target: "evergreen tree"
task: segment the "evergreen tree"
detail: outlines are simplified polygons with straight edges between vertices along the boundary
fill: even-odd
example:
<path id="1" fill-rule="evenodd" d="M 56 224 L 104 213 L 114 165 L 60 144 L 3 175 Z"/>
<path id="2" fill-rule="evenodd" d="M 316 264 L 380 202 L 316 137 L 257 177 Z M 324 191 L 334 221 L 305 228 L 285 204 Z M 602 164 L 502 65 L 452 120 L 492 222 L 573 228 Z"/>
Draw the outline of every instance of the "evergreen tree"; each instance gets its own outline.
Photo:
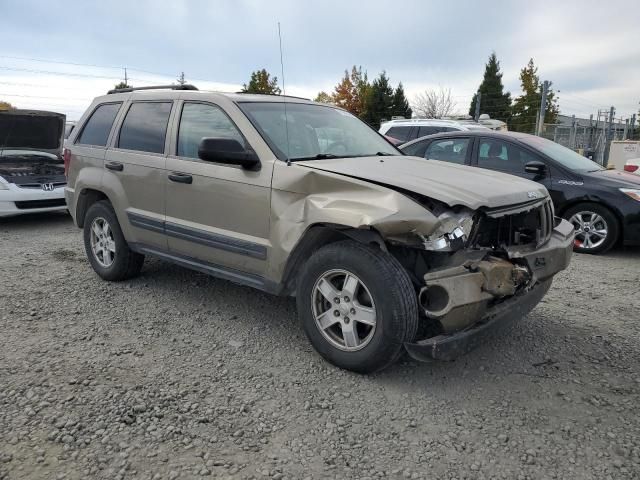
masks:
<path id="1" fill-rule="evenodd" d="M 509 130 L 531 133 L 535 131 L 536 122 L 541 102 L 542 94 L 542 84 L 537 73 L 538 69 L 535 65 L 532 58 L 525 67 L 521 70 L 520 77 L 523 94 L 518 97 L 514 102 L 512 109 L 512 117 L 509 123 Z M 551 81 L 547 93 L 544 123 L 555 123 L 559 112 L 559 108 L 555 94 L 551 88 Z"/>
<path id="2" fill-rule="evenodd" d="M 380 126 L 381 122 L 391 118 L 394 98 L 394 92 L 389 82 L 386 72 L 383 71 L 373 82 L 366 95 L 365 100 L 365 108 L 360 117 L 371 126 L 377 130 Z"/>
<path id="3" fill-rule="evenodd" d="M 249 84 L 244 84 L 242 90 L 243 93 L 267 94 L 276 95 L 280 95 L 281 90 L 278 86 L 277 76 L 272 78 L 265 68 L 257 71 L 252 72 L 251 75 Z"/>
<path id="4" fill-rule="evenodd" d="M 122 81 L 117 84 L 116 84 L 114 88 L 117 89 L 132 88 L 132 85 L 129 84 L 124 81 Z"/>
<path id="5" fill-rule="evenodd" d="M 492 119 L 496 119 L 507 122 L 511 115 L 511 96 L 509 92 L 504 92 L 504 87 L 502 81 L 503 74 L 500 71 L 500 65 L 495 52 L 492 52 L 486 65 L 483 80 L 478 89 L 481 94 L 480 109 L 480 114 L 488 114 Z M 473 95 L 469 111 L 469 115 L 474 116 L 476 111 L 477 93 Z"/>
<path id="6" fill-rule="evenodd" d="M 394 116 L 400 116 L 406 118 L 411 118 L 412 114 L 412 110 L 409 105 L 409 103 L 405 95 L 402 83 L 400 82 L 394 93 L 393 100 L 391 115 Z"/>

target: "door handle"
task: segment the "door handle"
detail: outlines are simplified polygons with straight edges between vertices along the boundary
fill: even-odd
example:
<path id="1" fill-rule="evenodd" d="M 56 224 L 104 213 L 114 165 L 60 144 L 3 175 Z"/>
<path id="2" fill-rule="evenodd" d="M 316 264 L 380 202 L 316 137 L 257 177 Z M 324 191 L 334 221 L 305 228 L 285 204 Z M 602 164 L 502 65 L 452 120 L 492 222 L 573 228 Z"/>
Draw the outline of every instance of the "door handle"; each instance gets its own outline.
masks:
<path id="1" fill-rule="evenodd" d="M 105 166 L 107 169 L 115 171 L 122 171 L 124 166 L 123 165 L 122 163 L 116 162 L 109 162 L 111 163 L 106 163 Z"/>
<path id="2" fill-rule="evenodd" d="M 193 179 L 191 175 L 187 174 L 177 173 L 172 173 L 168 175 L 169 179 L 174 182 L 188 184 L 192 184 Z"/>

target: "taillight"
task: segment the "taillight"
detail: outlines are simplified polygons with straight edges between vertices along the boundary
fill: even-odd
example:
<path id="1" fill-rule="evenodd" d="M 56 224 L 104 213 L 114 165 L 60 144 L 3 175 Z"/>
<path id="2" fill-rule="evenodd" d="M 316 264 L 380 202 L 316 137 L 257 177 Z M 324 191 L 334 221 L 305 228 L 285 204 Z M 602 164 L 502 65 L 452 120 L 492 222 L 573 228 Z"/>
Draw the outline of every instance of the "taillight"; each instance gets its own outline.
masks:
<path id="1" fill-rule="evenodd" d="M 624 170 L 628 172 L 635 172 L 637 169 L 638 171 L 639 166 L 637 165 L 626 164 L 624 167 Z"/>
<path id="2" fill-rule="evenodd" d="M 71 156 L 71 151 L 67 148 L 65 148 L 63 153 L 64 167 L 64 175 L 68 177 L 69 168 L 70 164 Z"/>

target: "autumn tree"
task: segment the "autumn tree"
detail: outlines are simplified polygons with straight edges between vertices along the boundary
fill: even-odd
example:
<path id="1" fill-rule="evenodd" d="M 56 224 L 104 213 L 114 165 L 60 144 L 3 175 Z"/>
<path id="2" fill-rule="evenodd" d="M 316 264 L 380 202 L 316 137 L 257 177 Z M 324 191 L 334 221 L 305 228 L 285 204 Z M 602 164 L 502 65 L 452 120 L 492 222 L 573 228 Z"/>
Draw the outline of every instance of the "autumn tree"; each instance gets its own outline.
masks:
<path id="1" fill-rule="evenodd" d="M 0 111 L 6 111 L 13 110 L 16 108 L 13 106 L 8 102 L 4 101 L 0 101 Z"/>
<path id="2" fill-rule="evenodd" d="M 440 87 L 437 89 L 428 89 L 414 97 L 413 108 L 414 112 L 420 117 L 439 119 L 451 115 L 456 107 L 456 104 L 451 95 L 451 89 Z"/>
<path id="3" fill-rule="evenodd" d="M 483 79 L 478 89 L 481 94 L 480 107 L 480 113 L 489 115 L 492 119 L 496 119 L 507 122 L 511 115 L 511 94 L 504 91 L 504 86 L 502 82 L 502 78 L 503 74 L 500 70 L 500 64 L 495 53 L 496 52 L 492 52 L 486 65 Z M 477 93 L 473 95 L 469 110 L 469 115 L 474 116 L 476 111 Z"/>
<path id="4" fill-rule="evenodd" d="M 362 116 L 368 89 L 370 86 L 367 79 L 367 73 L 362 71 L 361 67 L 353 66 L 350 73 L 346 69 L 343 77 L 334 90 L 333 99 L 335 104 L 357 116 Z"/>
<path id="5" fill-rule="evenodd" d="M 391 113 L 392 117 L 396 116 L 401 117 L 407 118 L 411 118 L 412 114 L 412 110 L 406 97 L 404 91 L 403 87 L 402 82 L 400 82 L 394 92 Z"/>
<path id="6" fill-rule="evenodd" d="M 269 94 L 274 95 L 278 95 L 282 92 L 278 85 L 277 77 L 272 76 L 264 69 L 252 72 L 250 80 L 248 84 L 243 84 L 242 93 Z"/>
<path id="7" fill-rule="evenodd" d="M 365 97 L 364 108 L 361 118 L 375 129 L 379 128 L 382 122 L 391 118 L 394 99 L 394 91 L 389 82 L 386 72 L 383 71 L 372 83 Z"/>
<path id="8" fill-rule="evenodd" d="M 542 93 L 542 84 L 537 73 L 538 69 L 535 65 L 532 58 L 520 73 L 520 80 L 523 93 L 515 99 L 512 109 L 512 117 L 509 123 L 509 129 L 511 130 L 530 133 L 535 131 L 536 122 L 541 103 Z M 544 123 L 555 123 L 559 112 L 558 102 L 555 93 L 551 88 L 551 83 L 550 81 L 546 99 L 546 106 L 544 116 Z"/>
<path id="9" fill-rule="evenodd" d="M 315 102 L 330 104 L 334 104 L 334 97 L 326 92 L 324 91 L 320 91 L 314 99 Z"/>

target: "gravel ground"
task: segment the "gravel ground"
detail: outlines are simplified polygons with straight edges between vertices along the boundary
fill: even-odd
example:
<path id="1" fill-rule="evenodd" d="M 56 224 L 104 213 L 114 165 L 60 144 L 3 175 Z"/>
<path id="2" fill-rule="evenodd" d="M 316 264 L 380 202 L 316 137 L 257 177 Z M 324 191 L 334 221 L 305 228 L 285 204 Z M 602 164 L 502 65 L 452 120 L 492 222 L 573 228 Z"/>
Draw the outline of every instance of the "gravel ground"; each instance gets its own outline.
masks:
<path id="1" fill-rule="evenodd" d="M 318 479 L 323 478 L 502 479 L 640 479 L 640 280 L 640 250 L 619 250 L 601 257 L 575 255 L 569 270 L 559 275 L 546 299 L 526 318 L 478 350 L 452 363 L 419 363 L 407 360 L 377 375 L 363 376 L 337 370 L 313 352 L 296 320 L 295 302 L 288 298 L 277 298 L 150 259 L 137 280 L 117 284 L 100 281 L 86 262 L 80 233 L 65 215 L 0 220 L 1 277 L 0 286 L 0 479 L 126 479 L 227 478 Z"/>

